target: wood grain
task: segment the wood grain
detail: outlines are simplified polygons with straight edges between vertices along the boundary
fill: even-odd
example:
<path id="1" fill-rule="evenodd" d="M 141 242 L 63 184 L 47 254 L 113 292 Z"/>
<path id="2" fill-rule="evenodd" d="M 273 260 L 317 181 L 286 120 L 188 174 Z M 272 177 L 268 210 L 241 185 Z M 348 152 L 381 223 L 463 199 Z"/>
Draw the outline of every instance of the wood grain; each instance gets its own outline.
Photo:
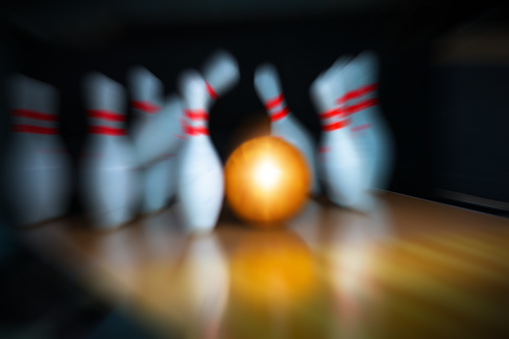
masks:
<path id="1" fill-rule="evenodd" d="M 194 237 L 186 233 L 180 222 L 174 205 L 157 214 L 138 219 L 116 231 L 100 232 L 88 227 L 86 221 L 77 216 L 51 222 L 22 232 L 23 239 L 42 256 L 73 276 L 97 295 L 137 316 L 162 334 L 174 334 L 187 338 L 337 338 L 493 337 L 508 334 L 509 276 L 509 219 L 502 218 L 394 193 L 379 194 L 380 205 L 369 216 L 333 206 L 322 199 L 311 200 L 298 216 L 278 229 L 267 231 L 254 229 L 240 222 L 225 208 L 214 233 L 208 236 Z"/>

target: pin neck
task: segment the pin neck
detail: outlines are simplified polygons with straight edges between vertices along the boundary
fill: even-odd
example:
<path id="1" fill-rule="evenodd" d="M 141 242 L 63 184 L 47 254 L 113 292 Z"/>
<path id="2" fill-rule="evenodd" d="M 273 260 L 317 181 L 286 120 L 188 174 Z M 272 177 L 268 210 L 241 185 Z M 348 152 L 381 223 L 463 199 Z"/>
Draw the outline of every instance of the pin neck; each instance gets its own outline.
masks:
<path id="1" fill-rule="evenodd" d="M 17 117 L 27 118 L 32 119 L 46 121 L 57 121 L 57 117 L 54 114 L 44 113 L 32 110 L 24 109 L 11 109 L 11 115 Z"/>
<path id="2" fill-rule="evenodd" d="M 204 121 L 204 122 L 208 121 L 209 115 L 207 111 L 203 109 L 194 109 L 196 110 L 185 109 L 184 111 L 184 115 L 188 120 L 193 121 Z"/>
<path id="3" fill-rule="evenodd" d="M 184 115 L 185 119 L 181 119 L 181 123 L 183 128 L 184 133 L 189 136 L 197 136 L 204 135 L 209 136 L 209 131 L 207 125 L 208 120 L 209 116 L 207 111 L 203 109 L 194 109 L 196 110 L 184 109 Z"/>
<path id="4" fill-rule="evenodd" d="M 122 114 L 107 110 L 88 110 L 87 113 L 89 118 L 94 118 L 115 122 L 124 122 L 126 117 Z"/>
<path id="5" fill-rule="evenodd" d="M 24 133 L 39 134 L 50 135 L 54 135 L 58 134 L 58 130 L 55 128 L 47 127 L 35 126 L 23 124 L 15 124 L 12 128 L 13 133 L 14 132 Z"/>
<path id="6" fill-rule="evenodd" d="M 89 128 L 88 132 L 91 134 L 97 134 L 113 136 L 125 136 L 126 134 L 125 130 L 122 128 L 117 128 L 106 126 L 89 126 Z"/>
<path id="7" fill-rule="evenodd" d="M 19 120 L 12 124 L 12 132 L 38 134 L 53 135 L 58 134 L 58 130 L 55 126 L 57 121 L 56 115 L 48 113 L 44 113 L 32 110 L 24 109 L 11 109 L 11 116 L 12 116 Z"/>
<path id="8" fill-rule="evenodd" d="M 345 119 L 343 120 L 337 121 L 326 124 L 323 124 L 321 129 L 325 132 L 330 132 L 332 131 L 341 129 L 348 126 L 350 124 L 350 120 L 349 119 Z"/>
<path id="9" fill-rule="evenodd" d="M 321 129 L 325 132 L 329 132 L 343 128 L 350 124 L 350 120 L 344 110 L 340 106 L 339 108 L 335 108 L 322 113 L 318 115 L 320 119 L 322 125 Z"/>
<path id="10" fill-rule="evenodd" d="M 209 82 L 205 81 L 206 87 L 206 89 L 210 97 L 213 101 L 216 101 L 219 97 L 219 96 L 212 86 L 211 86 Z"/>
<path id="11" fill-rule="evenodd" d="M 375 97 L 376 98 L 372 98 L 361 101 L 355 104 L 350 105 L 347 107 L 348 115 L 351 115 L 377 105 L 379 104 L 379 100 Z"/>
<path id="12" fill-rule="evenodd" d="M 93 110 L 87 110 L 88 117 L 93 119 L 88 131 L 91 134 L 97 134 L 113 136 L 125 136 L 126 133 L 123 127 L 123 123 L 125 120 L 125 116 L 119 113 L 107 110 L 101 109 L 97 109 Z"/>
<path id="13" fill-rule="evenodd" d="M 362 124 L 351 128 L 352 133 L 353 132 L 357 132 L 362 131 L 368 129 L 372 128 L 371 127 L 371 124 Z"/>
<path id="14" fill-rule="evenodd" d="M 265 108 L 269 114 L 271 122 L 279 121 L 287 116 L 290 112 L 290 111 L 286 104 L 284 95 L 282 92 L 280 95 L 274 98 L 267 100 L 265 104 Z"/>
<path id="15" fill-rule="evenodd" d="M 336 117 L 342 117 L 346 116 L 347 111 L 346 110 L 344 107 L 336 107 L 338 108 L 333 108 L 318 115 L 319 119 L 323 121 L 329 119 Z"/>
<path id="16" fill-rule="evenodd" d="M 345 110 L 347 115 L 351 115 L 377 105 L 380 104 L 377 97 L 378 83 L 372 83 L 370 84 L 363 85 L 345 94 L 336 100 L 336 103 L 343 106 Z"/>
<path id="17" fill-rule="evenodd" d="M 146 114 L 150 115 L 158 112 L 161 108 L 160 106 L 149 101 L 133 100 L 131 102 L 131 108 L 141 111 L 145 116 Z"/>
<path id="18" fill-rule="evenodd" d="M 208 128 L 204 126 L 193 126 L 186 124 L 182 127 L 184 127 L 184 131 L 186 135 L 191 136 L 198 136 L 203 135 L 208 136 L 210 135 L 209 132 Z"/>

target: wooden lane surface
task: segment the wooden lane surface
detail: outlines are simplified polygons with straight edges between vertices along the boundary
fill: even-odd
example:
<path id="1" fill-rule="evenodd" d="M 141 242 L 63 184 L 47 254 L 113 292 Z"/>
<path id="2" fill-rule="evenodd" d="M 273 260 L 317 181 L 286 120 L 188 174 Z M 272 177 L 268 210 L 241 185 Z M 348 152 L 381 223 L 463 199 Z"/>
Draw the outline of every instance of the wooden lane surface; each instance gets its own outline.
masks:
<path id="1" fill-rule="evenodd" d="M 388 338 L 453 337 L 470 338 L 507 336 L 509 332 L 509 220 L 476 212 L 393 193 L 383 193 L 377 210 L 368 215 L 343 210 L 323 202 L 310 201 L 304 210 L 284 228 L 272 231 L 260 231 L 241 224 L 225 210 L 215 231 L 211 236 L 189 237 L 181 227 L 174 206 L 158 214 L 141 218 L 115 231 L 107 232 L 94 231 L 79 217 L 55 221 L 22 232 L 24 239 L 43 256 L 76 277 L 88 288 L 106 300 L 137 317 L 162 334 L 175 334 L 188 338 Z"/>

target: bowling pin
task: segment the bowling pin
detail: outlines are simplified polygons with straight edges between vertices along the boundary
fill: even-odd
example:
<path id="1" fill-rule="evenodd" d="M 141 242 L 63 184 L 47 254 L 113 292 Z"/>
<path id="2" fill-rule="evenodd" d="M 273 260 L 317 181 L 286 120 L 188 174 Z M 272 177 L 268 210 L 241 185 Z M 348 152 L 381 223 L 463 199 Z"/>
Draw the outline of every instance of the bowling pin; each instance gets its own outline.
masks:
<path id="1" fill-rule="evenodd" d="M 270 64 L 265 64 L 256 68 L 254 79 L 254 85 L 257 93 L 264 105 L 270 116 L 271 124 L 271 135 L 280 137 L 294 146 L 299 150 L 306 159 L 310 172 L 312 180 L 310 182 L 310 192 L 316 195 L 319 191 L 319 186 L 316 173 L 315 144 L 311 136 L 293 115 L 286 104 L 276 68 Z"/>
<path id="2" fill-rule="evenodd" d="M 335 102 L 336 94 L 340 90 L 338 86 L 344 86 L 344 82 L 341 77 L 341 73 L 337 71 L 341 67 L 329 69 L 318 77 L 312 84 L 310 90 L 310 95 L 321 122 L 322 131 L 319 160 L 320 173 L 328 196 L 331 201 L 341 206 L 362 210 L 369 209 L 372 202 L 366 191 L 368 187 L 365 172 L 365 164 L 349 132 L 350 118 L 338 113 Z"/>
<path id="3" fill-rule="evenodd" d="M 12 134 L 6 151 L 4 167 L 4 176 L 7 199 L 16 221 L 22 226 L 26 226 L 38 223 L 61 216 L 67 211 L 69 201 L 71 172 L 70 161 L 65 149 L 58 136 L 57 122 L 58 118 L 56 114 L 58 95 L 57 90 L 49 85 L 21 75 L 15 75 L 10 81 L 11 114 L 13 119 L 12 124 Z"/>
<path id="4" fill-rule="evenodd" d="M 393 142 L 390 132 L 381 112 L 378 100 L 378 61 L 376 55 L 372 52 L 363 52 L 345 66 L 343 72 L 346 84 L 344 93 L 339 93 L 336 103 L 342 106 L 344 111 L 350 116 L 351 124 L 349 128 L 369 170 L 367 174 L 370 188 L 386 189 L 389 184 L 394 159 Z"/>
<path id="5" fill-rule="evenodd" d="M 175 198 L 176 190 L 176 170 L 178 159 L 178 152 L 182 142 L 185 138 L 180 121 L 182 117 L 182 109 L 181 100 L 177 94 L 170 94 L 167 98 L 160 112 L 150 119 L 146 124 L 146 128 L 140 129 L 135 147 L 137 151 L 139 166 L 149 166 L 161 159 L 167 158 L 171 164 L 171 168 L 167 172 L 168 179 L 167 184 L 167 196 L 166 201 Z"/>
<path id="6" fill-rule="evenodd" d="M 128 76 L 129 85 L 131 92 L 131 108 L 135 111 L 136 120 L 133 126 L 131 136 L 138 160 L 142 159 L 142 154 L 145 150 L 146 144 L 142 138 L 151 135 L 152 129 L 156 129 L 160 126 L 151 123 L 161 110 L 163 105 L 163 87 L 162 82 L 147 69 L 138 65 L 130 70 Z M 174 193 L 173 177 L 175 174 L 175 159 L 174 154 L 165 153 L 150 163 L 139 163 L 141 179 L 141 209 L 142 213 L 150 213 L 155 212 L 163 208 Z"/>
<path id="7" fill-rule="evenodd" d="M 81 190 L 84 206 L 94 225 L 99 228 L 114 228 L 131 220 L 134 216 L 136 206 L 139 200 L 139 178 L 136 169 L 137 161 L 133 147 L 126 135 L 124 127 L 125 113 L 125 92 L 121 85 L 109 78 L 99 73 L 92 73 L 85 78 L 84 85 L 85 103 L 89 120 L 89 135 L 83 161 Z"/>
<path id="8" fill-rule="evenodd" d="M 207 91 L 209 95 L 207 99 L 207 109 L 209 112 L 213 104 L 221 96 L 222 96 L 233 88 L 238 82 L 240 78 L 240 75 L 237 62 L 233 56 L 225 50 L 219 50 L 213 53 L 205 63 L 202 69 L 202 73 L 205 80 Z"/>
<path id="9" fill-rule="evenodd" d="M 209 136 L 207 123 L 209 115 L 207 109 L 208 96 L 205 81 L 197 71 L 187 71 L 181 76 L 179 85 L 184 104 L 184 126 L 186 138 L 179 153 L 177 192 L 180 213 L 187 228 L 194 232 L 207 232 L 212 230 L 217 222 L 224 197 L 224 181 L 222 164 Z"/>
<path id="10" fill-rule="evenodd" d="M 182 109 L 181 100 L 177 94 L 172 94 L 167 97 L 161 110 L 146 122 L 146 127 L 138 131 L 137 137 L 137 141 L 134 146 L 137 154 L 140 166 L 144 166 L 157 161 L 165 156 L 175 156 L 183 139 L 185 139 L 180 121 L 182 117 Z"/>

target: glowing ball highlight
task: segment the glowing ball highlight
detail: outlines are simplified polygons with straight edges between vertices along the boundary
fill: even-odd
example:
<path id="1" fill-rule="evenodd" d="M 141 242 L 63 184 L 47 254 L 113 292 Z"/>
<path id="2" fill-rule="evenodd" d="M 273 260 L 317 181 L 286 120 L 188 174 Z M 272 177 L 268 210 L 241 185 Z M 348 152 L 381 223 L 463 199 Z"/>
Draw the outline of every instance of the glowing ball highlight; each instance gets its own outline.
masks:
<path id="1" fill-rule="evenodd" d="M 250 140 L 240 145 L 230 156 L 225 167 L 225 192 L 228 203 L 231 208 L 240 218 L 258 225 L 269 226 L 284 220 L 296 214 L 303 206 L 306 201 L 310 178 L 310 173 L 305 158 L 295 147 L 279 138 L 271 136 L 262 136 Z"/>

